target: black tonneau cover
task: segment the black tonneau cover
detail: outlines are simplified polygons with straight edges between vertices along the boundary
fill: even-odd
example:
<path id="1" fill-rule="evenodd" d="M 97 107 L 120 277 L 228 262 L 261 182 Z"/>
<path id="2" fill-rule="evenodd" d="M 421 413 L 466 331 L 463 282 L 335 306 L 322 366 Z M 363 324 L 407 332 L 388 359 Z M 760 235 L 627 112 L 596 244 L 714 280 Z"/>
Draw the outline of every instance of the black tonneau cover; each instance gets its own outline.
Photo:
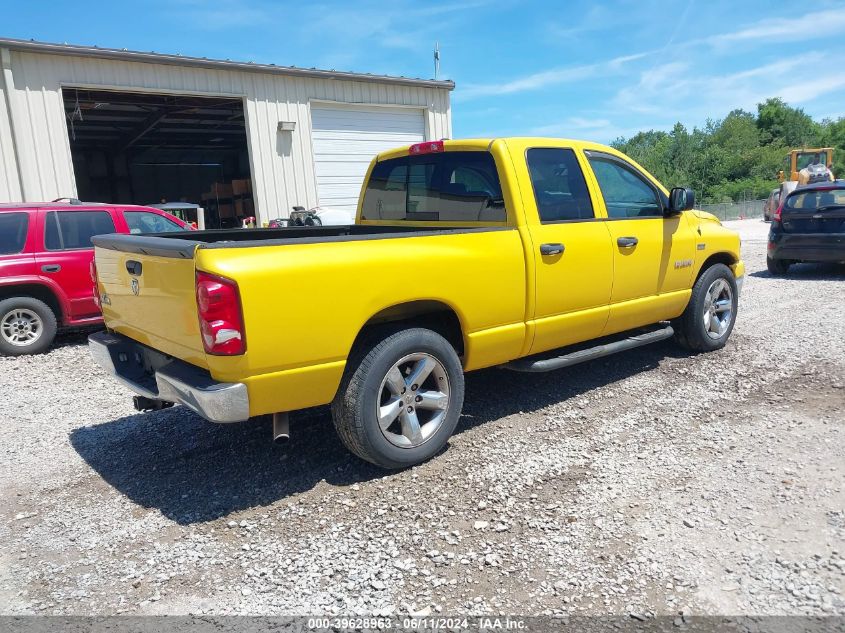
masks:
<path id="1" fill-rule="evenodd" d="M 91 239 L 95 246 L 108 249 L 154 256 L 191 259 L 197 248 L 239 248 L 278 245 L 385 239 L 505 230 L 516 230 L 511 227 L 499 227 L 445 228 L 357 225 L 341 226 L 303 227 L 264 229 L 233 229 L 171 232 L 140 235 L 110 234 L 96 236 Z"/>

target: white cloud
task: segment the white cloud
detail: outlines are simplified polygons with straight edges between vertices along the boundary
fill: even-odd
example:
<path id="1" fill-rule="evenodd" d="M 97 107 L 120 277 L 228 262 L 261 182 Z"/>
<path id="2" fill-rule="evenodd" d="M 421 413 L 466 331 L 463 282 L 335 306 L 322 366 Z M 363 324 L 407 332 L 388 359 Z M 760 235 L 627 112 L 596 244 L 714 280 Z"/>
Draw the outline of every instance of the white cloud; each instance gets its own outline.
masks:
<path id="1" fill-rule="evenodd" d="M 802 104 L 835 91 L 845 88 L 845 70 L 838 70 L 832 74 L 816 79 L 809 79 L 802 81 L 799 79 L 785 86 L 779 91 L 779 95 L 788 103 Z M 841 111 L 837 116 L 842 116 Z"/>
<path id="2" fill-rule="evenodd" d="M 583 15 L 576 25 L 570 19 L 564 23 L 554 21 L 546 27 L 552 37 L 560 39 L 564 38 L 581 37 L 597 31 L 605 31 L 616 27 L 625 21 L 624 12 L 614 11 L 609 7 L 599 4 L 593 4 Z"/>
<path id="3" fill-rule="evenodd" d="M 246 1 L 238 0 L 223 0 L 212 2 L 205 0 L 178 0 L 170 7 L 178 13 L 183 14 L 195 25 L 205 29 L 212 30 L 230 29 L 240 27 L 251 27 L 268 23 L 273 16 L 265 8 Z"/>
<path id="4" fill-rule="evenodd" d="M 560 138 L 579 138 L 608 143 L 620 137 L 632 135 L 639 131 L 639 127 L 619 126 L 607 118 L 591 118 L 574 116 L 566 118 L 560 121 L 531 128 L 527 134 L 534 136 L 544 136 Z"/>
<path id="5" fill-rule="evenodd" d="M 637 83 L 619 90 L 613 103 L 619 112 L 637 112 L 666 119 L 692 119 L 702 121 L 708 117 L 721 116 L 736 108 L 752 109 L 759 103 L 770 97 L 779 96 L 789 103 L 800 105 L 845 87 L 845 70 L 838 70 L 833 59 L 823 53 L 810 52 L 803 55 L 721 75 L 707 75 L 696 72 L 689 63 L 673 62 L 642 72 Z M 822 77 L 814 78 L 812 73 L 803 73 L 803 69 L 815 66 L 821 62 L 822 67 L 829 69 Z"/>
<path id="6" fill-rule="evenodd" d="M 479 97 L 509 94 L 526 91 L 541 89 L 550 86 L 557 85 L 608 74 L 618 72 L 627 64 L 647 56 L 648 52 L 617 57 L 603 62 L 552 69 L 531 74 L 505 82 L 485 84 L 473 84 L 459 85 L 455 96 L 455 100 L 466 100 Z"/>
<path id="7" fill-rule="evenodd" d="M 800 6 L 795 6 L 796 15 L 782 18 L 770 18 L 739 30 L 710 37 L 706 40 L 713 44 L 726 44 L 760 40 L 770 40 L 773 44 L 777 43 L 812 40 L 833 35 L 841 36 L 845 27 L 845 9 L 841 8 L 814 12 L 801 15 Z"/>

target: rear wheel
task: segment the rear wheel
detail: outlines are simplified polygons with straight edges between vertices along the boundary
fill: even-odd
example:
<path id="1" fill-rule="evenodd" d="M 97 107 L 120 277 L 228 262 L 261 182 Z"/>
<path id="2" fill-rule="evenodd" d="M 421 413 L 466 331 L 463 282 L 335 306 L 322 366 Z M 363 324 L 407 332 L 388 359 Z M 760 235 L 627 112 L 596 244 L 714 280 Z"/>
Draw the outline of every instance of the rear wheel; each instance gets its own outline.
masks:
<path id="1" fill-rule="evenodd" d="M 0 301 L 0 353 L 12 356 L 40 353 L 48 348 L 54 340 L 57 329 L 57 324 L 55 315 L 49 307 L 40 300 L 30 297 L 14 297 Z"/>
<path id="2" fill-rule="evenodd" d="M 333 419 L 340 438 L 349 450 L 361 458 L 384 468 L 394 469 L 409 467 L 429 459 L 443 448 L 454 430 L 463 404 L 464 378 L 460 361 L 453 347 L 440 335 L 428 329 L 414 328 L 388 334 L 352 358 L 332 407 Z"/>
<path id="3" fill-rule="evenodd" d="M 775 275 L 785 275 L 788 271 L 791 261 L 780 259 L 774 259 L 767 256 L 767 268 L 770 274 Z"/>
<path id="4" fill-rule="evenodd" d="M 675 324 L 677 341 L 684 347 L 693 351 L 712 351 L 724 347 L 733 329 L 738 305 L 738 297 L 735 277 L 730 269 L 723 264 L 715 264 L 703 272 L 694 285 L 689 303 L 685 311 Z"/>

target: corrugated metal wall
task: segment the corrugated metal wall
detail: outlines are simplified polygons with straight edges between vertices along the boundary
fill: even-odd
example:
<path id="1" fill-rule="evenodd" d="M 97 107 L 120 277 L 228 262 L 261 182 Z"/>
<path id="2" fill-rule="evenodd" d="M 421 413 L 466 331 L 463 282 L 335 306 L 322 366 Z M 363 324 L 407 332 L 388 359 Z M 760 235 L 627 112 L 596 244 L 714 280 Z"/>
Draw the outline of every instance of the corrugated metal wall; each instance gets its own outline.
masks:
<path id="1" fill-rule="evenodd" d="M 9 116 L 9 90 L 6 86 L 7 82 L 12 83 L 12 77 L 10 56 L 8 50 L 0 49 L 0 61 L 2 61 L 2 68 L 0 68 L 0 201 L 16 201 L 22 198 L 15 147 Z"/>
<path id="2" fill-rule="evenodd" d="M 13 80 L 13 88 L 0 84 L 3 91 L 0 115 L 0 201 L 42 201 L 76 194 L 61 88 L 73 86 L 134 91 L 143 90 L 217 96 L 244 96 L 254 195 L 260 221 L 286 216 L 294 204 L 309 207 L 317 205 L 311 138 L 310 102 L 315 101 L 412 106 L 425 109 L 427 139 L 451 137 L 451 124 L 449 91 L 445 89 L 336 79 L 302 78 L 252 72 L 121 61 L 4 50 Z M 18 141 L 17 154 L 23 191 L 21 196 L 12 138 L 12 127 Z M 277 132 L 278 121 L 296 121 L 295 132 Z"/>

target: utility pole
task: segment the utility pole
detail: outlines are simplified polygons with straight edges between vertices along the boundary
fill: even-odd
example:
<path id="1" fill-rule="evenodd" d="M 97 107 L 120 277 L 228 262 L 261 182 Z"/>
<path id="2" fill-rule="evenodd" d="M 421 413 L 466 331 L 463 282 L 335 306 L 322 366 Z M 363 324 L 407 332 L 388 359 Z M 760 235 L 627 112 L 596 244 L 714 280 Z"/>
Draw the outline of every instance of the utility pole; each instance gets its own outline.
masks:
<path id="1" fill-rule="evenodd" d="M 437 80 L 439 79 L 440 63 L 440 59 L 439 42 L 436 42 L 434 52 L 434 79 Z"/>

